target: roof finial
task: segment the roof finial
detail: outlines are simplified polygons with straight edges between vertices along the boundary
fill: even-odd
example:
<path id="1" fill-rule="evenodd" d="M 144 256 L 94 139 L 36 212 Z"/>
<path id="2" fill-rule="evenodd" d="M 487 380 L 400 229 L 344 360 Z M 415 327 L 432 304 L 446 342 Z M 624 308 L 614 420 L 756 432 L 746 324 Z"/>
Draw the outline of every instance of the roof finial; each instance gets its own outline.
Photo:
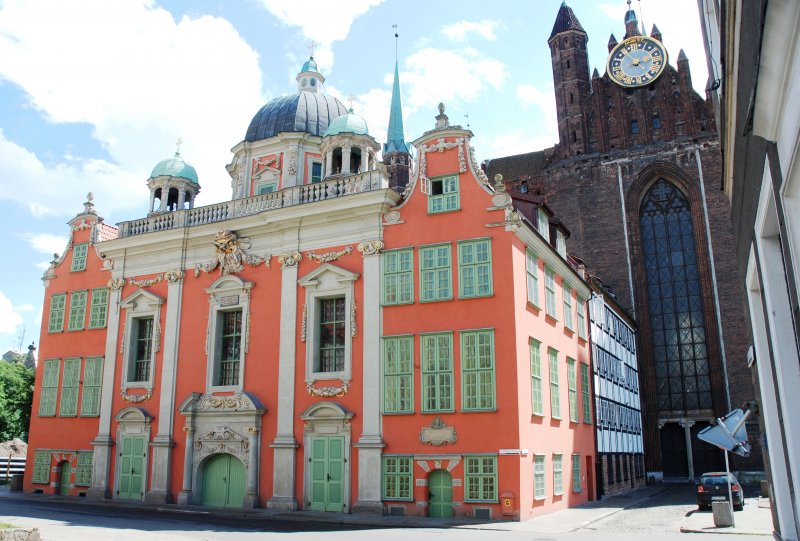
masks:
<path id="1" fill-rule="evenodd" d="M 396 63 L 398 59 L 398 41 L 399 35 L 396 30 L 398 26 L 397 24 L 393 24 L 392 27 L 395 31 L 394 35 L 395 39 L 395 49 Z"/>
<path id="2" fill-rule="evenodd" d="M 355 99 L 355 96 L 351 93 L 348 98 L 349 104 L 350 105 L 348 113 L 353 113 L 353 103 Z"/>
<path id="3" fill-rule="evenodd" d="M 180 156 L 180 147 L 183 142 L 181 138 L 179 137 L 176 142 L 176 149 L 175 156 Z"/>
<path id="4" fill-rule="evenodd" d="M 313 59 L 314 55 L 314 50 L 317 45 L 319 45 L 319 43 L 318 43 L 313 40 L 311 40 L 309 44 L 310 54 L 310 58 Z"/>

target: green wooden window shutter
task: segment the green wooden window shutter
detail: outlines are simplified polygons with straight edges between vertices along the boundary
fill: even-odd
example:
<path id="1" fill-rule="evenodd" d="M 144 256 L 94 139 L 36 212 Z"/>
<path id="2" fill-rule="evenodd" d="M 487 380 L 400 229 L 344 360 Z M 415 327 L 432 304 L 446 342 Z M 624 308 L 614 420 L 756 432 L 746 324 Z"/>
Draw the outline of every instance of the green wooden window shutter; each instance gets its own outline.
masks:
<path id="1" fill-rule="evenodd" d="M 85 323 L 87 292 L 85 291 L 77 291 L 71 293 L 70 302 L 69 320 L 68 325 L 68 330 L 83 330 Z"/>
<path id="2" fill-rule="evenodd" d="M 102 328 L 106 327 L 107 321 L 108 289 L 102 288 L 104 289 L 96 289 L 92 290 L 89 328 Z"/>
<path id="3" fill-rule="evenodd" d="M 526 264 L 527 286 L 527 301 L 538 307 L 540 303 L 539 296 L 538 263 L 537 256 L 528 249 L 526 252 Z"/>
<path id="4" fill-rule="evenodd" d="M 60 368 L 60 360 L 53 359 L 45 361 L 43 373 L 43 379 L 40 397 L 39 415 L 43 417 L 48 416 L 55 416 L 59 378 Z"/>
<path id="5" fill-rule="evenodd" d="M 383 490 L 382 498 L 388 500 L 412 500 L 413 492 L 413 462 L 412 457 L 406 456 L 383 456 L 383 481 L 382 486 Z"/>
<path id="6" fill-rule="evenodd" d="M 75 478 L 75 484 L 79 486 L 91 486 L 92 476 L 92 467 L 93 451 L 78 451 L 77 456 L 77 466 Z"/>
<path id="7" fill-rule="evenodd" d="M 532 413 L 536 415 L 543 415 L 543 393 L 542 380 L 541 347 L 541 343 L 531 337 L 530 342 L 531 370 L 531 385 Z"/>
<path id="8" fill-rule="evenodd" d="M 443 177 L 430 180 L 430 192 L 428 200 L 428 213 L 434 213 L 447 212 L 459 209 L 459 193 L 458 178 L 455 174 L 451 176 Z"/>
<path id="9" fill-rule="evenodd" d="M 578 493 L 576 492 L 581 492 L 582 488 L 581 476 L 580 465 L 580 460 L 581 456 L 578 454 L 572 454 L 572 491 Z"/>
<path id="10" fill-rule="evenodd" d="M 538 500 L 546 498 L 545 473 L 545 456 L 541 455 L 534 455 L 534 499 Z"/>
<path id="11" fill-rule="evenodd" d="M 495 456 L 467 456 L 465 459 L 465 501 L 497 501 L 497 468 Z"/>
<path id="12" fill-rule="evenodd" d="M 453 411 L 453 383 L 452 334 L 436 334 L 434 335 L 425 335 L 421 336 L 422 358 L 422 412 L 446 412 Z"/>
<path id="13" fill-rule="evenodd" d="M 589 372 L 589 365 L 581 363 L 581 376 L 583 416 L 583 423 L 592 424 L 590 391 Z"/>
<path id="14" fill-rule="evenodd" d="M 577 298 L 577 322 L 578 328 L 577 330 L 579 338 L 586 339 L 586 301 L 579 296 Z"/>
<path id="15" fill-rule="evenodd" d="M 384 413 L 413 413 L 414 390 L 413 357 L 413 337 L 409 336 L 384 338 Z"/>
<path id="16" fill-rule="evenodd" d="M 572 294 L 572 289 L 564 284 L 562 284 L 563 305 L 564 315 L 564 324 L 565 328 L 569 329 L 573 329 L 573 324 L 572 311 L 573 307 Z"/>
<path id="17" fill-rule="evenodd" d="M 384 305 L 406 304 L 413 303 L 413 249 L 391 251 L 384 252 L 383 257 L 383 301 Z"/>
<path id="18" fill-rule="evenodd" d="M 579 422 L 577 389 L 577 371 L 576 360 L 567 357 L 568 377 L 569 411 L 570 421 L 575 423 Z"/>
<path id="19" fill-rule="evenodd" d="M 71 269 L 72 272 L 85 270 L 86 266 L 87 257 L 88 249 L 88 243 L 74 245 Z"/>
<path id="20" fill-rule="evenodd" d="M 421 282 L 420 301 L 426 301 L 447 300 L 452 298 L 451 277 L 451 249 L 449 245 L 430 246 L 420 248 L 420 264 Z"/>
<path id="21" fill-rule="evenodd" d="M 51 451 L 36 450 L 34 457 L 34 466 L 32 482 L 34 483 L 45 484 L 49 483 L 50 469 L 51 455 Z"/>
<path id="22" fill-rule="evenodd" d="M 103 357 L 87 357 L 85 363 L 84 372 L 83 387 L 81 403 L 81 416 L 98 416 L 100 408 L 100 399 L 102 382 L 103 362 Z"/>
<path id="23" fill-rule="evenodd" d="M 459 297 L 471 297 L 488 296 L 492 294 L 491 249 L 491 243 L 489 239 L 471 241 L 462 241 L 458 243 L 459 271 Z"/>
<path id="24" fill-rule="evenodd" d="M 461 332 L 462 405 L 463 411 L 490 411 L 495 409 L 495 387 L 493 330 L 488 330 Z"/>
<path id="25" fill-rule="evenodd" d="M 560 409 L 559 384 L 558 362 L 557 357 L 558 351 L 552 348 L 548 348 L 550 381 L 551 415 L 554 418 L 561 419 Z"/>
<path id="26" fill-rule="evenodd" d="M 62 384 L 60 408 L 59 416 L 75 416 L 77 413 L 77 407 L 78 389 L 80 377 L 81 358 L 69 358 L 64 360 L 64 372 Z"/>
<path id="27" fill-rule="evenodd" d="M 553 489 L 555 495 L 559 495 L 563 494 L 563 456 L 560 454 L 553 454 Z"/>
<path id="28" fill-rule="evenodd" d="M 545 279 L 546 307 L 545 305 L 546 314 L 554 319 L 557 319 L 555 287 L 555 276 L 553 271 L 545 266 Z"/>
<path id="29" fill-rule="evenodd" d="M 48 327 L 48 332 L 52 333 L 55 332 L 61 332 L 63 329 L 66 300 L 66 293 L 53 295 L 51 297 Z"/>

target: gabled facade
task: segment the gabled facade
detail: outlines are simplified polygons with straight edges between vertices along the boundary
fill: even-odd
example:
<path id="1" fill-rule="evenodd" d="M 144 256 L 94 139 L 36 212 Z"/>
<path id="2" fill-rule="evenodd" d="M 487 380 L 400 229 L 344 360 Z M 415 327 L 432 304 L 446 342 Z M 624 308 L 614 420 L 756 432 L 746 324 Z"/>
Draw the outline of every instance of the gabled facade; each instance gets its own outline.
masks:
<path id="1" fill-rule="evenodd" d="M 394 181 L 374 159 L 375 141 L 351 110 L 327 119 L 286 103 L 337 104 L 318 92 L 324 80 L 310 59 L 300 72 L 298 94 L 275 100 L 260 110 L 234 151 L 232 201 L 197 207 L 191 201 L 155 206 L 155 193 L 147 217 L 108 229 L 91 210 L 71 221 L 74 241 L 46 275 L 47 294 L 34 401 L 26 490 L 101 498 L 226 507 L 523 519 L 594 499 L 594 434 L 586 305 L 591 290 L 582 276 L 552 242 L 550 225 L 538 228 L 515 208 L 501 181 L 491 183 L 474 163 L 470 131 L 449 124 L 441 104 L 435 128 L 412 143 L 418 158 L 409 182 Z M 190 180 L 184 171 L 169 171 L 171 187 Z M 393 148 L 410 150 L 394 131 Z M 322 165 L 321 179 L 312 175 L 316 156 Z M 275 189 L 259 189 L 270 177 Z"/>

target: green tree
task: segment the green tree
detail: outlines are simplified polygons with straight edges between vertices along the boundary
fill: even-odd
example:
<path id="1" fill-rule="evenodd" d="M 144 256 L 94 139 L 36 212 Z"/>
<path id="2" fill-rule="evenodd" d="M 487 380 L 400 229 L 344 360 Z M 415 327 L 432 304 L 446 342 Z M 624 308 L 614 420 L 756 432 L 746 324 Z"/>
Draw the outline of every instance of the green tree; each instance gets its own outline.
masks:
<path id="1" fill-rule="evenodd" d="M 32 405 L 34 377 L 34 369 L 26 368 L 23 363 L 25 357 L 21 356 L 16 362 L 10 362 L 0 361 L 0 441 L 5 441 L 17 438 L 27 441 L 27 437 Z"/>

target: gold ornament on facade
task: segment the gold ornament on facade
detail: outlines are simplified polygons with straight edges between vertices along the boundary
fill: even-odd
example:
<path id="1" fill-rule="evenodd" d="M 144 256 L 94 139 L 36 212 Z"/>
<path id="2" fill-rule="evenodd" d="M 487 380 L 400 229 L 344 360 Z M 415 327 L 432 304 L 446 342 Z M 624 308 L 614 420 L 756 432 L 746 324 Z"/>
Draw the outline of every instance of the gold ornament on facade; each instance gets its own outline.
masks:
<path id="1" fill-rule="evenodd" d="M 340 258 L 351 253 L 353 249 L 353 245 L 349 245 L 339 251 L 335 252 L 330 252 L 322 254 L 317 254 L 313 251 L 307 253 L 307 258 L 314 261 L 321 263 L 327 263 L 338 260 Z"/>
<path id="2" fill-rule="evenodd" d="M 218 268 L 220 276 L 244 271 L 244 264 L 254 267 L 264 263 L 269 267 L 269 260 L 271 256 L 263 257 L 248 254 L 247 251 L 251 246 L 248 238 L 238 236 L 233 230 L 222 230 L 217 233 L 212 241 L 216 252 L 215 259 L 205 264 L 196 264 L 193 271 L 196 278 L 203 272 L 209 273 Z"/>
<path id="3" fill-rule="evenodd" d="M 150 287 L 156 284 L 161 282 L 164 278 L 164 274 L 160 274 L 148 279 L 137 280 L 132 277 L 128 279 L 128 284 L 136 286 L 140 288 L 146 287 Z"/>
<path id="4" fill-rule="evenodd" d="M 312 396 L 332 398 L 333 397 L 341 397 L 346 395 L 349 390 L 349 381 L 343 381 L 341 386 L 327 386 L 315 387 L 313 382 L 307 382 L 307 392 Z"/>
<path id="5" fill-rule="evenodd" d="M 298 252 L 292 252 L 285 254 L 278 256 L 278 260 L 281 265 L 282 269 L 297 266 L 302 259 L 302 255 Z"/>
<path id="6" fill-rule="evenodd" d="M 112 290 L 117 291 L 123 288 L 125 284 L 124 278 L 119 277 L 121 278 L 117 278 L 109 280 L 107 284 L 107 287 Z"/>
<path id="7" fill-rule="evenodd" d="M 144 394 L 131 394 L 127 393 L 127 389 L 120 389 L 120 395 L 123 400 L 130 403 L 142 403 L 152 398 L 152 390 L 148 389 Z"/>
<path id="8" fill-rule="evenodd" d="M 383 240 L 378 239 L 372 239 L 374 240 L 363 241 L 357 245 L 357 250 L 362 253 L 363 256 L 380 254 L 384 246 Z"/>

